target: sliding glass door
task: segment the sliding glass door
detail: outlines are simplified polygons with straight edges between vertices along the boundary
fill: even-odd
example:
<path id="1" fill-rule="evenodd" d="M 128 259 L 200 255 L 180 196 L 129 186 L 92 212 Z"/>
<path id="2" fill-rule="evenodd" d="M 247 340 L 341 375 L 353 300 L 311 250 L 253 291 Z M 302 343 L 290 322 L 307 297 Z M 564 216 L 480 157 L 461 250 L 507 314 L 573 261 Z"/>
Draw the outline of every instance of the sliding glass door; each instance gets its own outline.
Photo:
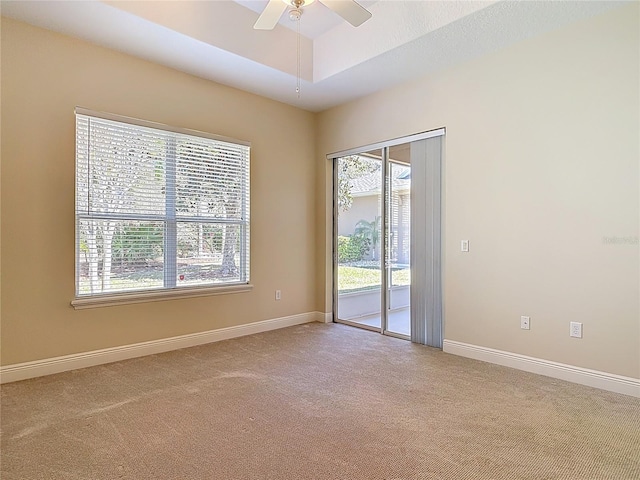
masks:
<path id="1" fill-rule="evenodd" d="M 378 330 L 382 328 L 382 252 L 381 244 L 382 230 L 382 195 L 383 163 L 381 149 L 335 159 L 335 168 L 337 176 L 337 220 L 336 224 L 337 236 L 335 243 L 337 259 L 337 292 L 339 300 L 337 304 L 337 313 L 340 320 L 367 328 Z"/>
<path id="2" fill-rule="evenodd" d="M 337 317 L 339 321 L 382 332 L 410 338 L 410 271 L 409 267 L 410 249 L 410 205 L 411 169 L 408 160 L 409 147 L 405 145 L 401 148 L 384 148 L 346 156 L 335 159 L 337 194 L 336 230 L 337 278 Z"/>
<path id="3" fill-rule="evenodd" d="M 334 162 L 334 319 L 337 321 L 434 346 L 442 346 L 442 329 L 440 207 L 441 156 L 443 129 L 410 137 L 404 141 L 391 141 L 373 148 L 343 152 L 330 157 Z"/>

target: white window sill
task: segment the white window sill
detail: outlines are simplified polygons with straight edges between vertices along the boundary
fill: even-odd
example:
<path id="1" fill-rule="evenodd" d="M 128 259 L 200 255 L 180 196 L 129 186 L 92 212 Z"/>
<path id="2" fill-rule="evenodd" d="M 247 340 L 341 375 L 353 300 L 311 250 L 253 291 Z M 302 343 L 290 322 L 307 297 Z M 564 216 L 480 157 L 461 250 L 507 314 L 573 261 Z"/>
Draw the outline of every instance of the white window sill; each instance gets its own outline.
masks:
<path id="1" fill-rule="evenodd" d="M 123 293 L 108 295 L 104 295 L 89 297 L 80 297 L 70 301 L 75 310 L 139 303 L 143 303 L 185 298 L 240 293 L 251 291 L 254 285 L 248 284 L 242 284 L 240 285 L 233 285 L 209 287 L 184 288 L 178 289 L 154 291 Z"/>

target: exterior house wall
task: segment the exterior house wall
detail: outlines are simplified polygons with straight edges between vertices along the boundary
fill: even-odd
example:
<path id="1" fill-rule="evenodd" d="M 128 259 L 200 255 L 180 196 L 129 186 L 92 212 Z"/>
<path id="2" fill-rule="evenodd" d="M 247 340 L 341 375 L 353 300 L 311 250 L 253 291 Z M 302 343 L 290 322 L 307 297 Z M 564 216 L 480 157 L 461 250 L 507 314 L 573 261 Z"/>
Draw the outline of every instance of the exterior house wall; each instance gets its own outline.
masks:
<path id="1" fill-rule="evenodd" d="M 355 230 L 357 223 L 361 220 L 372 221 L 378 216 L 380 216 L 380 195 L 370 195 L 354 197 L 351 207 L 347 210 L 338 212 L 338 235 L 345 236 L 352 235 Z"/>

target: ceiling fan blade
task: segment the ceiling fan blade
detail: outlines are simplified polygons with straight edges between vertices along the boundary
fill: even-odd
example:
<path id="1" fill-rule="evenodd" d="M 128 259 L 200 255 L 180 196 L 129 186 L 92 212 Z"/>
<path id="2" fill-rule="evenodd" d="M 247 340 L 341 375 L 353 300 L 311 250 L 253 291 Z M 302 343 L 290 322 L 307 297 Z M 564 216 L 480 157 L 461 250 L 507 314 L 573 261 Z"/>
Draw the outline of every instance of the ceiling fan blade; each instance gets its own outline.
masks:
<path id="1" fill-rule="evenodd" d="M 287 6 L 282 0 L 270 0 L 254 25 L 253 29 L 264 30 L 271 30 L 275 28 Z"/>
<path id="2" fill-rule="evenodd" d="M 372 14 L 354 0 L 321 0 L 319 1 L 325 5 L 355 27 L 359 26 L 370 18 L 371 18 Z"/>

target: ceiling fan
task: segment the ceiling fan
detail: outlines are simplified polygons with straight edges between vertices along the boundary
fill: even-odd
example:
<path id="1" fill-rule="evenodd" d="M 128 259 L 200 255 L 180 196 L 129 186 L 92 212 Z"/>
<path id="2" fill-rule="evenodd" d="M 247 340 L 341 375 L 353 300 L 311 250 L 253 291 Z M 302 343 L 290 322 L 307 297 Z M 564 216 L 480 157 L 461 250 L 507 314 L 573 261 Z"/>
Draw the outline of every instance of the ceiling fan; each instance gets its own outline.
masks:
<path id="1" fill-rule="evenodd" d="M 255 24 L 253 29 L 264 30 L 270 30 L 274 29 L 283 13 L 288 8 L 292 8 L 289 13 L 290 18 L 298 20 L 302 12 L 302 7 L 310 5 L 315 0 L 269 0 L 269 2 Z M 318 0 L 323 4 L 336 13 L 352 25 L 356 27 L 362 24 L 372 16 L 370 12 L 360 5 L 354 0 Z"/>

